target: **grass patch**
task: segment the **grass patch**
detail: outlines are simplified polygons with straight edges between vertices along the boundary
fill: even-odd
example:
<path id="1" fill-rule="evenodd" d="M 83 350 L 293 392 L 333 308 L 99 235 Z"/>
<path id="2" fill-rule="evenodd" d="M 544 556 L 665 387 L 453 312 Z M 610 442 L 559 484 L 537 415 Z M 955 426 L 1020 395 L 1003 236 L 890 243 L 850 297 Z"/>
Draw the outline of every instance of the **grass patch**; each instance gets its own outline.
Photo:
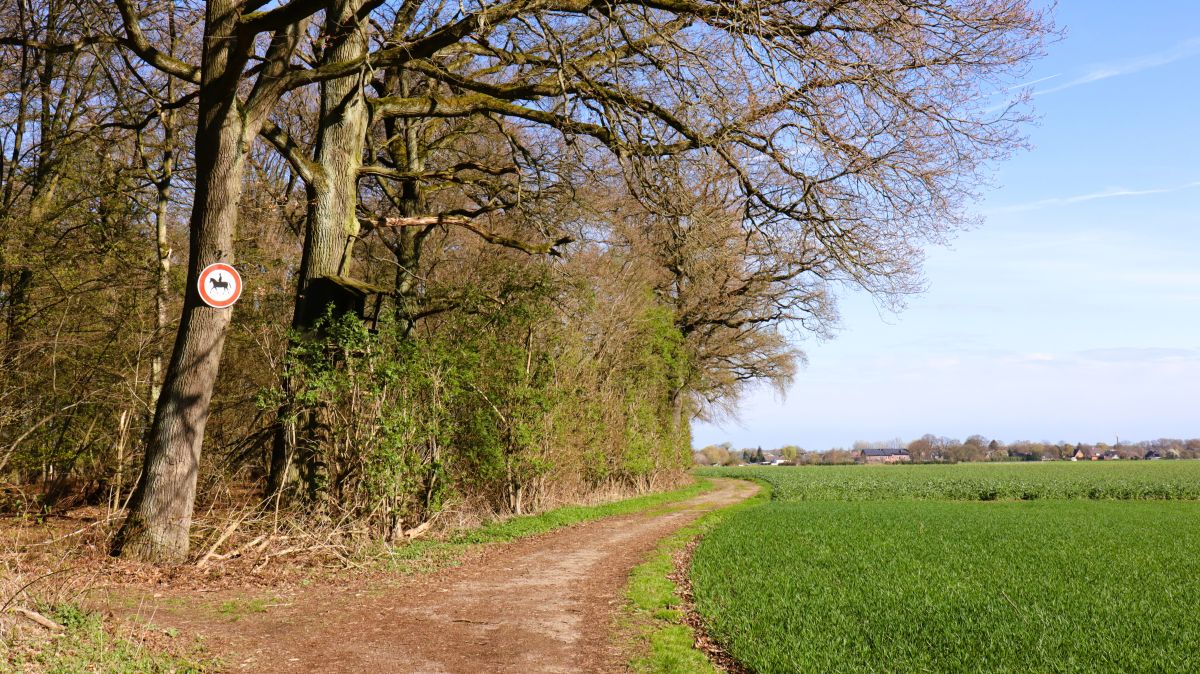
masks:
<path id="1" fill-rule="evenodd" d="M 217 671 L 220 663 L 204 658 L 198 645 L 181 654 L 168 653 L 145 642 L 144 636 L 115 634 L 106 629 L 102 618 L 97 614 L 85 612 L 73 604 L 64 603 L 40 608 L 43 614 L 64 626 L 65 630 L 60 635 L 13 640 L 5 639 L 0 646 L 0 670 L 5 671 L 54 674 L 72 674 L 78 672 L 102 672 L 138 674 L 184 674 Z"/>
<path id="2" fill-rule="evenodd" d="M 266 612 L 273 600 L 259 597 L 261 598 L 241 599 L 232 599 L 222 602 L 217 608 L 217 612 L 223 616 L 229 618 L 234 621 L 238 620 L 246 616 Z"/>
<path id="3" fill-rule="evenodd" d="M 463 533 L 453 538 L 453 542 L 474 544 L 507 541 L 539 534 L 581 522 L 607 517 L 636 513 L 670 506 L 678 502 L 692 498 L 712 489 L 712 483 L 706 480 L 698 480 L 685 487 L 668 492 L 655 493 L 629 499 L 588 506 L 566 506 L 535 515 L 520 516 L 489 524 Z"/>
<path id="4" fill-rule="evenodd" d="M 674 570 L 674 557 L 691 541 L 715 529 L 732 515 L 765 502 L 770 498 L 770 485 L 763 485 L 763 489 L 753 497 L 738 504 L 708 513 L 661 542 L 647 560 L 632 571 L 626 593 L 628 601 L 627 620 L 629 631 L 635 635 L 635 655 L 630 664 L 633 671 L 645 674 L 714 674 L 718 671 L 701 651 L 694 648 L 695 635 L 690 627 L 683 622 L 684 616 L 676 583 L 669 577 Z"/>

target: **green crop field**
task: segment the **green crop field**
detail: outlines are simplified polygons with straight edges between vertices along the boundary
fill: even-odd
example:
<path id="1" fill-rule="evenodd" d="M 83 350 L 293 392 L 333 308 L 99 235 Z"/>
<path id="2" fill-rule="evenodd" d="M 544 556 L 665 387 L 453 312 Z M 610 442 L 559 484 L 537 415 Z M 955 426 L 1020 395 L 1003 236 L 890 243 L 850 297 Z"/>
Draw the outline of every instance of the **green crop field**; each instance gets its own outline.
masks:
<path id="1" fill-rule="evenodd" d="M 1106 462 L 1046 462 L 939 465 L 897 465 L 715 468 L 698 471 L 703 475 L 757 478 L 771 483 L 776 500 L 871 500 L 894 499 L 916 500 L 1103 499 L 1177 499 L 1200 500 L 1200 461 L 1110 461 Z"/>
<path id="2" fill-rule="evenodd" d="M 731 517 L 698 546 L 691 569 L 696 605 L 713 635 L 755 673 L 810 672 L 1200 672 L 1200 501 L 1200 462 L 1151 463 L 769 468 L 720 472 L 768 479 L 777 500 Z"/>

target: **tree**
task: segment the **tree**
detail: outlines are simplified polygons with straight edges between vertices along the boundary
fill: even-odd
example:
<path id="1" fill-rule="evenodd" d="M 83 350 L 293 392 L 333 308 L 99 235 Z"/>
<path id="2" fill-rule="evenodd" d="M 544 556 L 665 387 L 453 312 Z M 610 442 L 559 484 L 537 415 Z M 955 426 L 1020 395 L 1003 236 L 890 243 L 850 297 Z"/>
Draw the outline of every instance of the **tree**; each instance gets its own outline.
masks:
<path id="1" fill-rule="evenodd" d="M 196 167 L 185 300 L 172 356 L 162 384 L 141 477 L 130 503 L 129 513 L 113 544 L 114 553 L 156 562 L 180 562 L 187 554 L 200 456 L 211 399 L 231 311 L 205 306 L 194 286 L 202 268 L 216 261 L 235 262 L 235 240 L 247 153 L 277 102 L 289 88 L 301 83 L 288 77 L 301 32 L 318 4 L 297 1 L 258 13 L 239 0 L 210 0 L 205 9 L 202 68 L 180 61 L 150 44 L 133 0 L 122 0 L 118 3 L 128 47 L 146 62 L 171 75 L 197 85 L 198 121 L 195 137 Z M 263 50 L 257 36 L 269 32 L 270 38 Z"/>
<path id="2" fill-rule="evenodd" d="M 705 3 L 642 1 L 609 5 L 560 0 L 531 4 L 523 0 L 451 8 L 419 2 L 359 4 L 293 0 L 263 10 L 261 1 L 211 0 L 206 6 L 202 67 L 188 64 L 150 44 L 133 0 L 118 1 L 124 32 L 118 41 L 145 62 L 196 86 L 199 116 L 187 288 L 179 330 L 160 395 L 141 481 L 115 550 L 146 559 L 169 562 L 185 556 L 200 451 L 230 312 L 204 307 L 193 288 L 199 269 L 211 262 L 232 260 L 246 154 L 260 132 L 273 133 L 268 117 L 288 91 L 386 67 L 419 74 L 425 86 L 367 101 L 374 119 L 414 120 L 479 116 L 492 122 L 522 156 L 531 143 L 547 144 L 553 135 L 586 157 L 603 148 L 637 175 L 652 174 L 661 158 L 694 152 L 727 168 L 737 192 L 743 227 L 763 233 L 763 241 L 798 268 L 791 278 L 851 283 L 894 300 L 916 288 L 920 245 L 940 239 L 962 221 L 961 207 L 982 164 L 1005 154 L 1015 144 L 1017 115 L 1009 108 L 991 112 L 991 84 L 1038 52 L 1047 25 L 1021 0 L 839 2 Z M 368 54 L 357 48 L 335 62 L 296 52 L 311 18 L 320 11 L 337 31 L 361 29 L 366 13 L 382 12 L 395 19 L 392 31 Z M 442 224 L 490 231 L 478 225 L 511 203 L 501 199 L 383 225 Z M 338 215 L 334 226 L 354 228 Z"/>
<path id="3" fill-rule="evenodd" d="M 729 464 L 732 460 L 729 452 L 727 448 L 717 445 L 709 445 L 700 451 L 706 465 L 719 466 Z"/>
<path id="4" fill-rule="evenodd" d="M 980 434 L 975 434 L 968 437 L 963 444 L 981 448 L 981 449 L 988 445 L 988 439 Z"/>

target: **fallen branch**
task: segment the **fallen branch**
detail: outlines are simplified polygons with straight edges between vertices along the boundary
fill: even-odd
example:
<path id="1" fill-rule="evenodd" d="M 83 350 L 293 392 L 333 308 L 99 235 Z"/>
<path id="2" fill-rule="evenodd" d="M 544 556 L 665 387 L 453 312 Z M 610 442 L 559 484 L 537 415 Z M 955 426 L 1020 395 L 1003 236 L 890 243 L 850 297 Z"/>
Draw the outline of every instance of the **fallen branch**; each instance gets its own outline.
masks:
<path id="1" fill-rule="evenodd" d="M 407 540 L 411 541 L 424 534 L 430 529 L 433 523 L 433 520 L 429 520 L 411 529 L 404 531 L 403 535 Z"/>
<path id="2" fill-rule="evenodd" d="M 12 611 L 21 615 L 43 627 L 52 631 L 64 631 L 65 627 L 50 619 L 38 612 L 23 608 L 17 607 L 13 607 Z"/>
<path id="3" fill-rule="evenodd" d="M 50 545 L 66 539 L 83 533 L 89 529 L 98 525 L 109 523 L 119 518 L 118 514 L 113 514 L 88 524 L 70 533 L 51 539 L 35 543 L 28 544 L 27 547 L 32 548 Z"/>
<path id="4" fill-rule="evenodd" d="M 211 559 L 221 561 L 235 558 L 250 550 L 256 546 L 265 547 L 273 537 L 269 537 L 265 535 L 260 535 L 249 542 L 230 552 L 225 554 L 212 554 Z"/>
<path id="5" fill-rule="evenodd" d="M 195 566 L 200 567 L 205 566 L 211 559 L 218 558 L 216 551 L 219 547 L 237 528 L 245 518 L 245 512 L 232 522 L 221 534 L 205 554 L 201 557 Z"/>

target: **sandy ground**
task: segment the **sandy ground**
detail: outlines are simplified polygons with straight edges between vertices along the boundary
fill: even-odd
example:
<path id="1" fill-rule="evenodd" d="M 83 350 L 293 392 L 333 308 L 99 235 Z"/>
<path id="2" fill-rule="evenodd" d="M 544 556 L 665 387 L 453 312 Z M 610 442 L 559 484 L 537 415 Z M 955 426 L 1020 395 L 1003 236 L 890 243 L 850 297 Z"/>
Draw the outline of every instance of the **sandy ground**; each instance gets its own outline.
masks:
<path id="1" fill-rule="evenodd" d="M 136 611 L 158 626 L 201 637 L 211 653 L 221 659 L 230 671 L 279 672 L 526 673 L 625 672 L 628 655 L 617 632 L 617 616 L 623 604 L 623 591 L 632 568 L 645 559 L 658 541 L 710 510 L 750 497 L 758 488 L 749 482 L 717 479 L 717 488 L 665 511 L 598 520 L 503 545 L 493 545 L 468 557 L 462 566 L 381 585 L 315 586 L 301 589 L 262 612 L 233 616 L 190 610 L 188 597 L 178 595 L 149 612 L 144 603 Z"/>

